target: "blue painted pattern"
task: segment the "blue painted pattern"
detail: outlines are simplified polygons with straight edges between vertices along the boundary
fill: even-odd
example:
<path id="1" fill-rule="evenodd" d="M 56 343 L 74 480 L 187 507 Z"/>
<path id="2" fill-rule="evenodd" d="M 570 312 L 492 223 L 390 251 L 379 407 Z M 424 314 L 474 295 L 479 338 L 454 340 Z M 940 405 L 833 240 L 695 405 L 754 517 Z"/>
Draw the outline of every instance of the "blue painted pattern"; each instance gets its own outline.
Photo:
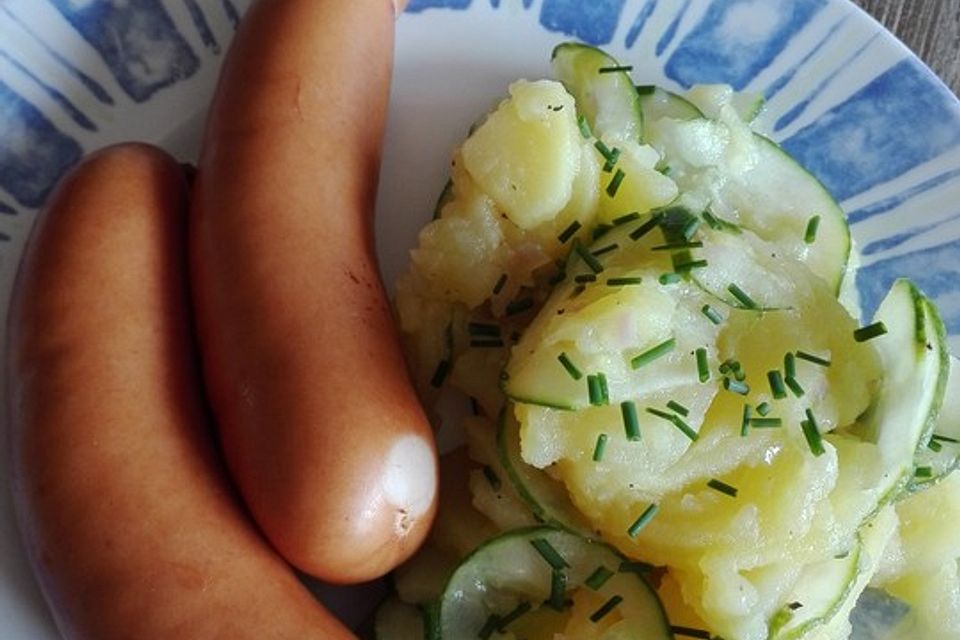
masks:
<path id="1" fill-rule="evenodd" d="M 944 86 L 934 86 L 927 81 L 919 62 L 908 58 L 883 73 L 845 102 L 836 106 L 813 123 L 783 142 L 783 146 L 823 182 L 838 200 L 843 200 L 902 174 L 960 144 L 960 127 L 957 120 L 955 99 Z"/>
<path id="2" fill-rule="evenodd" d="M 909 230 L 886 237 L 872 242 L 866 245 L 861 251 L 862 255 L 868 256 L 892 250 L 913 239 L 919 236 L 941 227 L 947 226 L 960 219 L 960 214 L 955 214 L 945 219 L 931 224 L 924 224 L 913 227 Z"/>
<path id="3" fill-rule="evenodd" d="M 240 21 L 240 14 L 236 7 L 231 0 L 221 0 L 221 4 L 224 11 L 231 23 L 234 29 L 238 28 Z"/>
<path id="4" fill-rule="evenodd" d="M 157 91 L 192 76 L 199 68 L 201 63 L 177 28 L 159 0 L 126 0 L 121 3 L 108 0 L 97 0 L 87 3 L 76 3 L 69 0 L 51 0 L 61 13 L 100 54 L 125 92 L 136 102 L 145 102 Z"/>
<path id="5" fill-rule="evenodd" d="M 676 36 L 677 31 L 682 20 L 690 6 L 692 0 L 684 0 L 682 7 L 676 14 L 657 43 L 656 48 L 656 56 L 660 57 L 673 41 Z"/>
<path id="6" fill-rule="evenodd" d="M 0 48 L 0 58 L 7 61 L 35 83 L 53 100 L 80 126 L 89 131 L 97 131 L 97 126 L 68 98 L 59 90 L 43 81 L 18 60 L 9 55 L 6 51 Z"/>
<path id="7" fill-rule="evenodd" d="M 5 215 L 16 215 L 17 211 L 10 205 L 0 200 L 0 214 Z"/>
<path id="8" fill-rule="evenodd" d="M 795 64 L 777 78 L 763 93 L 768 101 L 775 96 L 796 76 L 797 72 L 804 68 L 816 54 L 820 52 L 826 44 L 832 40 L 847 21 L 847 17 L 843 17 L 834 24 L 826 35 L 805 55 Z"/>
<path id="9" fill-rule="evenodd" d="M 184 0 L 192 20 L 205 47 L 215 54 L 219 54 L 221 49 L 201 7 L 197 4 L 196 0 Z"/>
<path id="10" fill-rule="evenodd" d="M 3 133 L 3 142 L 0 146 L 0 185 L 22 205 L 28 207 L 39 207 L 62 174 L 81 158 L 83 151 L 77 142 L 57 129 L 41 112 L 14 92 L 5 84 L 0 81 L 0 129 Z"/>
<path id="11" fill-rule="evenodd" d="M 960 177 L 960 168 L 936 176 L 920 183 L 897 194 L 874 203 L 849 212 L 848 217 L 849 224 L 855 224 L 892 210 L 901 206 L 916 196 L 929 191 Z"/>
<path id="12" fill-rule="evenodd" d="M 686 88 L 696 83 L 727 83 L 738 89 L 742 89 L 780 54 L 794 36 L 804 28 L 814 15 L 826 6 L 828 0 L 713 0 L 698 24 L 683 40 L 668 61 L 665 68 L 666 75 Z"/>
<path id="13" fill-rule="evenodd" d="M 625 0 L 593 0 L 589 2 L 583 2 L 579 0 L 544 0 L 541 8 L 540 22 L 547 30 L 564 34 L 594 45 L 602 45 L 611 42 L 620 20 Z"/>
<path id="14" fill-rule="evenodd" d="M 471 4 L 471 0 L 411 0 L 405 10 L 410 13 L 418 13 L 431 8 L 435 8 L 456 9 L 461 10 L 469 8 Z"/>
<path id="15" fill-rule="evenodd" d="M 631 48 L 644 29 L 650 17 L 656 9 L 657 5 L 657 0 L 647 0 L 628 31 L 625 43 L 627 48 Z"/>

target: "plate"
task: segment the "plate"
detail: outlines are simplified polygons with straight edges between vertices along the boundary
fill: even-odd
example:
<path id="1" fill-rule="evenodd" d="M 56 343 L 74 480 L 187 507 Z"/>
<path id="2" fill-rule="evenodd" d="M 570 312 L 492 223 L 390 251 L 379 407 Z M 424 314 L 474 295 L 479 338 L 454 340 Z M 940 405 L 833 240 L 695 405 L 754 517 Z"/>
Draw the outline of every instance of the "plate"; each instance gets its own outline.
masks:
<path id="1" fill-rule="evenodd" d="M 848 212 L 863 261 L 858 283 L 868 317 L 895 277 L 910 276 L 939 303 L 956 353 L 960 344 L 960 104 L 953 94 L 897 40 L 846 0 L 413 0 L 398 24 L 397 61 L 378 203 L 377 231 L 382 268 L 388 283 L 404 268 L 419 226 L 429 219 L 437 193 L 444 184 L 451 152 L 475 119 L 497 101 L 512 79 L 547 77 L 552 46 L 576 38 L 605 48 L 623 63 L 633 65 L 635 81 L 680 89 L 699 82 L 726 82 L 741 90 L 762 92 L 767 97 L 766 130 L 802 162 L 836 195 Z M 138 139 L 159 143 L 186 161 L 195 156 L 199 133 L 224 51 L 249 0 L 0 0 L 0 308 L 4 308 L 18 260 L 37 210 L 61 174 L 85 153 L 120 140 Z M 58 637 L 25 561 L 5 490 L 0 498 L 0 637 L 50 639 Z M 317 588 L 346 615 L 360 616 L 368 595 Z M 5 450 L 0 469 L 6 479 Z"/>

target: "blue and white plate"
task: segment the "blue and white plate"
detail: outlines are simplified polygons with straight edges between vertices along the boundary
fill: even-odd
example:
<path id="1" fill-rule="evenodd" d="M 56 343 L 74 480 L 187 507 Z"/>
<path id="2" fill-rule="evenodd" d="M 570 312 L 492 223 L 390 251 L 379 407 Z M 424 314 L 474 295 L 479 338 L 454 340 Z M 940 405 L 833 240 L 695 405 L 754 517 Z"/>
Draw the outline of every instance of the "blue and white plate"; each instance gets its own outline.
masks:
<path id="1" fill-rule="evenodd" d="M 413 0 L 399 22 L 398 56 L 379 201 L 378 230 L 383 271 L 390 282 L 405 265 L 408 253 L 444 182 L 450 154 L 477 116 L 493 105 L 512 79 L 548 76 L 550 50 L 561 40 L 578 39 L 601 46 L 633 68 L 636 81 L 681 89 L 700 82 L 722 82 L 767 96 L 769 132 L 825 183 L 848 212 L 864 260 L 858 284 L 868 316 L 895 277 L 908 275 L 939 302 L 955 352 L 960 344 L 960 102 L 937 78 L 879 25 L 845 0 Z M 0 0 L 0 308 L 4 308 L 21 250 L 37 211 L 59 177 L 85 153 L 117 141 L 135 139 L 160 143 L 184 159 L 191 159 L 224 51 L 249 0 Z M 41 640 L 57 636 L 23 557 L 6 490 L 0 496 L 0 638 Z M 0 471 L 6 479 L 6 455 L 0 455 Z"/>

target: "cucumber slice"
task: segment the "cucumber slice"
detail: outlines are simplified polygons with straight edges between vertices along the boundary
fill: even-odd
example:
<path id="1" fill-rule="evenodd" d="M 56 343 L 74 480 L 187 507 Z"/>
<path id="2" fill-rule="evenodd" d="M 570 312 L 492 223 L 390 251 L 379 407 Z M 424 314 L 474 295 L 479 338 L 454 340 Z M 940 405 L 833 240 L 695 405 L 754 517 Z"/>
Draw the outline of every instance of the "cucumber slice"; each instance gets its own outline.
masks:
<path id="1" fill-rule="evenodd" d="M 603 138 L 640 141 L 643 129 L 643 114 L 640 104 L 640 98 L 629 75 L 614 58 L 597 48 L 585 44 L 569 42 L 558 45 L 552 52 L 552 64 L 554 76 L 562 82 L 575 99 L 578 113 L 585 117 L 594 135 L 599 139 Z"/>
<path id="2" fill-rule="evenodd" d="M 375 640 L 424 640 L 425 636 L 424 614 L 417 607 L 402 602 L 395 596 L 390 596 L 379 606 L 375 614 L 374 627 Z"/>
<path id="3" fill-rule="evenodd" d="M 644 122 L 652 122 L 664 118 L 670 118 L 678 120 L 690 120 L 704 117 L 703 113 L 691 102 L 682 96 L 653 85 L 640 85 L 636 87 L 639 98 Z"/>
<path id="4" fill-rule="evenodd" d="M 574 507 L 565 488 L 562 483 L 552 478 L 546 473 L 524 462 L 521 456 L 520 441 L 520 429 L 512 408 L 509 404 L 499 419 L 497 443 L 500 460 L 517 492 L 528 504 L 536 517 L 545 523 L 573 531 L 587 537 L 595 537 L 585 516 Z"/>
<path id="5" fill-rule="evenodd" d="M 854 430 L 854 434 L 879 446 L 881 474 L 874 483 L 882 504 L 898 496 L 913 476 L 913 459 L 918 446 L 928 441 L 938 421 L 949 372 L 949 356 L 946 341 L 946 331 L 935 306 L 911 281 L 901 279 L 896 281 L 876 312 L 875 322 L 883 322 L 889 333 L 874 339 L 885 373 L 885 379 L 875 402 Z"/>
<path id="6" fill-rule="evenodd" d="M 508 532 L 482 546 L 464 561 L 452 576 L 440 601 L 438 616 L 439 638 L 446 640 L 517 637 L 533 640 L 554 638 L 555 632 L 585 640 L 604 637 L 633 637 L 651 640 L 672 640 L 673 636 L 658 596 L 638 573 L 620 570 L 626 559 L 610 547 L 552 527 L 537 527 Z M 562 562 L 555 570 L 546 558 L 552 549 Z M 598 569 L 609 576 L 602 583 L 594 577 Z M 608 603 L 615 604 L 604 615 Z M 548 550 L 543 555 L 535 546 Z"/>
<path id="7" fill-rule="evenodd" d="M 908 488 L 911 492 L 921 490 L 935 484 L 960 467 L 960 359 L 950 355 L 949 368 L 942 406 L 934 431 L 926 445 L 917 449 L 914 462 L 915 472 L 909 483 Z"/>

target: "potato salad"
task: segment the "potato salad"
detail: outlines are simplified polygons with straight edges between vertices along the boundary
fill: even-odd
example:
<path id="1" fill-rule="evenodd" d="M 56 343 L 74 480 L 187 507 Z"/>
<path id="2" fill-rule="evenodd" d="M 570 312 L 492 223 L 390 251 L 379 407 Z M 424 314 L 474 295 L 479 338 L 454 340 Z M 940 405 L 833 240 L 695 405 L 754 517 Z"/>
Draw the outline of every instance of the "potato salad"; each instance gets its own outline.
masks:
<path id="1" fill-rule="evenodd" d="M 455 407 L 467 442 L 442 458 L 440 511 L 427 545 L 394 575 L 395 592 L 376 614 L 379 639 L 620 639 L 721 638 L 729 640 L 960 638 L 960 476 L 951 473 L 960 464 L 960 380 L 936 306 L 907 279 L 895 282 L 873 318 L 861 321 L 854 282 L 857 259 L 844 213 L 820 183 L 754 125 L 764 101 L 717 85 L 695 86 L 683 95 L 633 82 L 630 69 L 590 45 L 566 42 L 552 52 L 553 79 L 515 82 L 454 153 L 448 182 L 397 286 L 396 309 L 413 375 L 428 406 Z"/>

